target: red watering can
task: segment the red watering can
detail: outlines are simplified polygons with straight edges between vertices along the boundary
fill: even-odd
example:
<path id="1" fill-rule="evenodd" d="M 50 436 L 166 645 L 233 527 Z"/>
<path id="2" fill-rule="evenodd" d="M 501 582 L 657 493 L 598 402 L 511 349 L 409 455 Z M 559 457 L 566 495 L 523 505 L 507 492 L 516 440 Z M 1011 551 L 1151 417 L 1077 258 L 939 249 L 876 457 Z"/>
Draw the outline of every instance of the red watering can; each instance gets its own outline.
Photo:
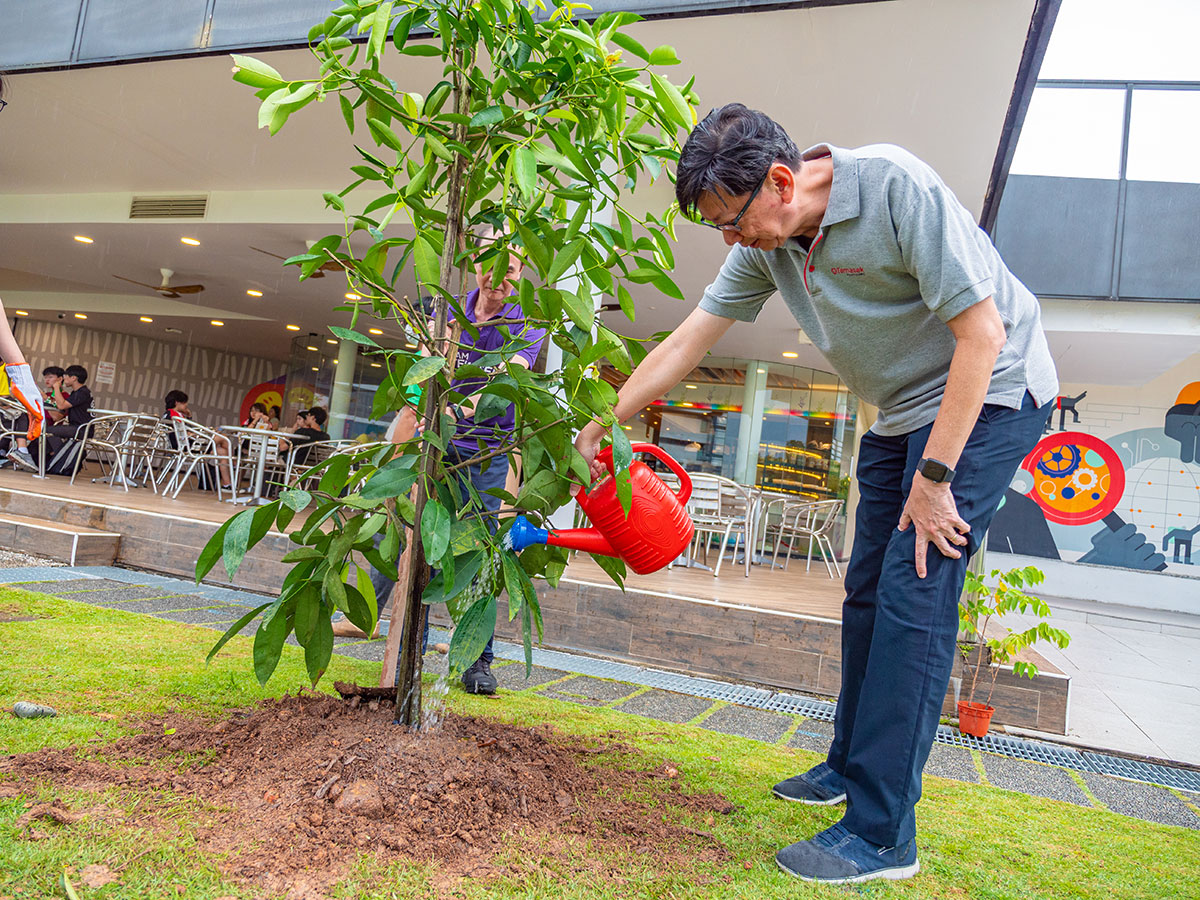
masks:
<path id="1" fill-rule="evenodd" d="M 659 570 L 679 556 L 689 544 L 694 532 L 693 524 L 684 507 L 693 489 L 689 476 L 675 460 L 656 445 L 636 442 L 632 447 L 634 454 L 647 453 L 660 459 L 681 479 L 678 493 L 674 492 L 643 462 L 634 460 L 629 469 L 632 488 L 632 499 L 628 518 L 617 497 L 611 448 L 605 448 L 597 456 L 611 474 L 577 496 L 577 501 L 595 527 L 554 531 L 538 528 L 521 516 L 516 517 L 508 536 L 514 550 L 518 551 L 537 543 L 621 558 L 635 573 L 644 574 Z"/>

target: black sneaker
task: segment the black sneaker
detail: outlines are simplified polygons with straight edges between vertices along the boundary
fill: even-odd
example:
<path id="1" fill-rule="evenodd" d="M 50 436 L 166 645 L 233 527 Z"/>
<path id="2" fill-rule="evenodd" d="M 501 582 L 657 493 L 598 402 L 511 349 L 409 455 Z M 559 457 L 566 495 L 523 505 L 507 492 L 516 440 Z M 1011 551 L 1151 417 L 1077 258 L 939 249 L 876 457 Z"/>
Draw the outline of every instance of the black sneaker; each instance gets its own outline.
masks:
<path id="1" fill-rule="evenodd" d="M 495 693 L 499 683 L 491 672 L 490 663 L 480 658 L 462 675 L 462 683 L 465 689 L 469 693 L 491 695 Z"/>
<path id="2" fill-rule="evenodd" d="M 827 763 L 823 762 L 806 772 L 783 781 L 774 786 L 772 791 L 774 795 L 783 799 L 811 805 L 833 805 L 843 802 L 846 798 L 845 782 L 842 776 L 830 768 Z"/>

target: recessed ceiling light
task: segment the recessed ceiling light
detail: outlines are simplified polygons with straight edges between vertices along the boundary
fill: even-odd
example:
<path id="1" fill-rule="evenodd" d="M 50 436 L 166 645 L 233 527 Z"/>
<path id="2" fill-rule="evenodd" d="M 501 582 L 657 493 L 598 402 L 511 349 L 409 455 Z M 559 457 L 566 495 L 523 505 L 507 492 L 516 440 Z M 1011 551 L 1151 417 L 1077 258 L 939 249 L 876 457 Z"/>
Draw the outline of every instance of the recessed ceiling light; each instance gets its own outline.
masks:
<path id="1" fill-rule="evenodd" d="M 692 384 L 688 384 L 684 386 L 687 389 L 697 389 L 697 385 Z"/>
<path id="2" fill-rule="evenodd" d="M 264 292 L 252 289 L 248 289 L 246 292 L 248 296 L 257 297 L 262 297 Z"/>
<path id="3" fill-rule="evenodd" d="M 305 348 L 310 351 L 317 351 L 318 349 L 317 347 L 310 345 L 309 345 Z"/>
<path id="4" fill-rule="evenodd" d="M 327 338 L 326 341 L 327 344 L 337 344 L 337 340 L 332 338 Z"/>
<path id="5" fill-rule="evenodd" d="M 190 246 L 199 246 L 200 241 L 194 238 L 186 237 L 182 237 L 180 242 Z"/>
<path id="6" fill-rule="evenodd" d="M 15 314 L 19 316 L 27 316 L 30 314 L 26 311 L 22 310 L 15 310 Z"/>
<path id="7" fill-rule="evenodd" d="M 374 362 L 369 365 L 372 367 L 377 368 L 381 367 L 381 363 L 374 363 Z"/>
<path id="8" fill-rule="evenodd" d="M 353 292 L 349 292 L 344 295 L 346 299 L 354 301 L 362 299 L 363 298 L 359 295 Z"/>
<path id="9" fill-rule="evenodd" d="M 82 235 L 75 235 L 74 238 L 75 241 L 86 244 L 91 244 L 95 242 L 92 238 Z"/>
<path id="10" fill-rule="evenodd" d="M 146 323 L 150 323 L 154 321 L 153 318 L 146 316 L 141 316 L 139 321 Z"/>
<path id="11" fill-rule="evenodd" d="M 214 319 L 210 321 L 210 325 L 218 327 L 222 326 L 226 323 L 220 320 Z"/>
<path id="12" fill-rule="evenodd" d="M 787 351 L 782 353 L 782 357 L 793 359 L 799 356 L 798 352 Z"/>
<path id="13" fill-rule="evenodd" d="M 87 314 L 79 313 L 74 313 L 74 318 L 84 320 L 88 318 Z"/>
<path id="14" fill-rule="evenodd" d="M 759 374 L 764 374 L 767 372 L 763 369 L 760 368 L 756 370 L 758 375 Z"/>
<path id="15" fill-rule="evenodd" d="M 383 330 L 376 328 L 369 328 L 369 334 L 374 335 L 383 335 Z"/>
<path id="16" fill-rule="evenodd" d="M 312 369 L 312 371 L 319 371 L 319 367 L 317 366 L 313 366 Z"/>
<path id="17" fill-rule="evenodd" d="M 291 324 L 285 326 L 287 330 L 292 331 L 299 331 L 301 326 Z"/>
<path id="18" fill-rule="evenodd" d="M 406 342 L 406 348 L 411 349 L 417 349 L 418 345 L 417 344 L 412 342 L 408 342 L 407 344 Z"/>

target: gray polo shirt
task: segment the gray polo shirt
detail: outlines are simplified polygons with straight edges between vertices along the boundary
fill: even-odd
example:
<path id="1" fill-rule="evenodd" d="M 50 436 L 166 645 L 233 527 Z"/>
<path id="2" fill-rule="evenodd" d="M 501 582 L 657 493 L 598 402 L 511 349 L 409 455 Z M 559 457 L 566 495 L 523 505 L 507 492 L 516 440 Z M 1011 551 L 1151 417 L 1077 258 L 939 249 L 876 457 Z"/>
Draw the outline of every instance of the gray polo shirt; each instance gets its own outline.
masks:
<path id="1" fill-rule="evenodd" d="M 772 252 L 733 246 L 715 281 L 705 291 L 699 306 L 711 314 L 751 322 L 777 289 L 798 323 L 853 393 L 881 410 L 872 430 L 883 435 L 907 434 L 932 422 L 938 413 L 956 343 L 946 321 L 991 296 L 1007 331 L 1007 342 L 996 361 L 985 402 L 1019 409 L 1027 390 L 1039 407 L 1057 396 L 1058 381 L 1040 321 L 1040 307 L 1034 295 L 1008 270 L 990 240 L 931 167 L 896 145 L 874 145 L 848 150 L 819 144 L 802 155 L 806 159 L 832 155 L 833 177 L 829 201 L 819 232 L 807 250 L 795 238 Z"/>

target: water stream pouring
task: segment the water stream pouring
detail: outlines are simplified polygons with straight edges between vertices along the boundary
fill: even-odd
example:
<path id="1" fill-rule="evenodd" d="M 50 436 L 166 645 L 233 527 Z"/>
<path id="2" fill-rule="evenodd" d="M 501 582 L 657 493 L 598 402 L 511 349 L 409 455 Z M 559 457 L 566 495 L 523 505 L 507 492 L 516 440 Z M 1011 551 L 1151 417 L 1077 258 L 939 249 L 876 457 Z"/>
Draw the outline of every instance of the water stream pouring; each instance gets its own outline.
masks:
<path id="1" fill-rule="evenodd" d="M 643 462 L 634 460 L 629 469 L 632 488 L 632 498 L 628 518 L 617 497 L 611 448 L 605 448 L 596 457 L 611 473 L 589 489 L 578 494 L 576 500 L 595 528 L 549 530 L 536 527 L 522 516 L 517 516 L 507 537 L 516 552 L 537 543 L 620 558 L 636 573 L 645 574 L 659 570 L 677 558 L 691 542 L 694 526 L 684 507 L 691 494 L 692 484 L 688 475 L 674 459 L 655 444 L 634 443 L 633 452 L 653 455 L 663 462 L 680 480 L 679 490 L 675 493 Z"/>

